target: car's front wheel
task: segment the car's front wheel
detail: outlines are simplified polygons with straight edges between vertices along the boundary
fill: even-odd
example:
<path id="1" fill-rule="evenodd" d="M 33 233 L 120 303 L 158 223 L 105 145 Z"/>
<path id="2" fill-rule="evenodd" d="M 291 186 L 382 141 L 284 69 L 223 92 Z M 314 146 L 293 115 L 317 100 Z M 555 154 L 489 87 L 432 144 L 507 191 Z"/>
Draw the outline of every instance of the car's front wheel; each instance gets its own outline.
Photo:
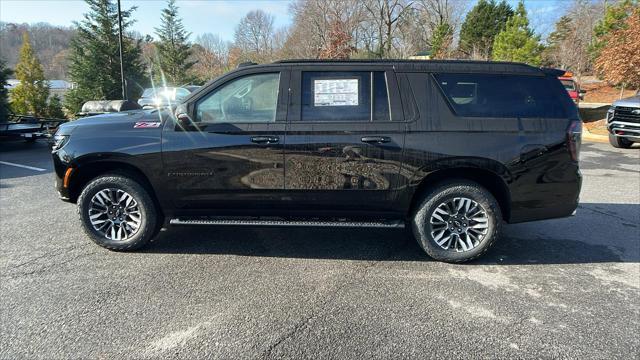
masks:
<path id="1" fill-rule="evenodd" d="M 130 177 L 118 174 L 107 174 L 91 180 L 85 187 L 78 198 L 78 209 L 85 233 L 97 244 L 108 249 L 121 251 L 137 249 L 145 245 L 151 241 L 155 233 L 157 218 L 157 212 L 155 204 L 146 189 L 138 182 Z"/>
<path id="2" fill-rule="evenodd" d="M 468 181 L 455 181 L 441 184 L 428 193 L 423 199 L 414 213 L 412 224 L 413 233 L 420 245 L 428 255 L 437 260 L 456 263 L 468 261 L 476 258 L 486 252 L 497 239 L 502 220 L 501 210 L 494 196 L 479 184 Z"/>

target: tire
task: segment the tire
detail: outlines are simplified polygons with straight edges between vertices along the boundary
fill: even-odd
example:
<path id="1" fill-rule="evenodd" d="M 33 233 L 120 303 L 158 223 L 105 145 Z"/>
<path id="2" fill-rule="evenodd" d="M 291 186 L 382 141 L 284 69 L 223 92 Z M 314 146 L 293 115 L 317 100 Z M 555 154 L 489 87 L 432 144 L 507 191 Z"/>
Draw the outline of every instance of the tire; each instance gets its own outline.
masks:
<path id="1" fill-rule="evenodd" d="M 412 223 L 413 234 L 424 251 L 435 260 L 452 263 L 459 263 L 469 261 L 479 257 L 487 251 L 498 238 L 502 221 L 501 209 L 493 195 L 479 184 L 469 181 L 460 180 L 442 183 L 425 195 L 414 212 Z M 455 209 L 461 202 L 463 205 L 461 211 Z M 481 211 L 474 215 L 475 210 Z M 457 213 L 452 218 L 451 213 Z M 469 215 L 468 219 L 463 215 Z M 465 214 L 466 209 L 470 210 Z"/>
<path id="2" fill-rule="evenodd" d="M 85 232 L 93 242 L 107 249 L 118 251 L 125 251 L 138 249 L 148 244 L 157 233 L 158 211 L 148 191 L 138 182 L 129 176 L 117 174 L 106 174 L 93 179 L 85 186 L 78 199 L 78 210 L 83 228 Z M 121 219 L 126 221 L 120 223 Z"/>
<path id="3" fill-rule="evenodd" d="M 633 143 L 633 142 L 628 140 L 624 138 L 618 137 L 612 134 L 609 134 L 609 141 L 612 146 L 616 148 L 623 148 L 627 149 L 631 147 Z"/>

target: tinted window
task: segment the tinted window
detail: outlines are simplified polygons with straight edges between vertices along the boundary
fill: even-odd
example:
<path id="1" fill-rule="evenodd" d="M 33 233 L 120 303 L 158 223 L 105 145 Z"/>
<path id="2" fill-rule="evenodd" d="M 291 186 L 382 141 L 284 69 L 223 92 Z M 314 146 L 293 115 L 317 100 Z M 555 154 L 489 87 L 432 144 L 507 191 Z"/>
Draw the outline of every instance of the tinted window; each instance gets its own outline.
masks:
<path id="1" fill-rule="evenodd" d="M 449 101 L 457 115 L 473 117 L 531 117 L 560 118 L 565 117 L 561 101 L 546 77 L 507 75 L 472 74 L 437 74 L 435 76 L 443 92 Z"/>
<path id="2" fill-rule="evenodd" d="M 373 87 L 373 100 L 374 104 L 373 109 L 373 120 L 377 120 L 381 121 L 390 120 L 389 103 L 389 99 L 387 89 L 387 84 L 386 77 L 384 72 L 374 72 L 373 75 L 374 86 Z"/>
<path id="3" fill-rule="evenodd" d="M 384 72 L 302 72 L 302 113 L 301 120 L 306 121 L 356 121 L 389 120 L 389 103 L 386 80 Z"/>
<path id="4" fill-rule="evenodd" d="M 268 73 L 247 76 L 233 80 L 218 88 L 197 103 L 196 108 L 196 121 L 218 123 L 247 122 L 271 122 L 275 121 L 279 84 L 279 73 Z"/>

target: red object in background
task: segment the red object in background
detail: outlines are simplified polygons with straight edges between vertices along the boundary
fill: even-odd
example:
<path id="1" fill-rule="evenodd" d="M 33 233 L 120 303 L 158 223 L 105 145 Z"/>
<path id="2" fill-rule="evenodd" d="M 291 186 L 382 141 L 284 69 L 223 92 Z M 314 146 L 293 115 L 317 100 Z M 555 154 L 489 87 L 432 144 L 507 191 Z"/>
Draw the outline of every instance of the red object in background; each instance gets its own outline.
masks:
<path id="1" fill-rule="evenodd" d="M 579 85 L 572 77 L 573 74 L 571 72 L 567 72 L 558 78 L 561 82 L 567 91 L 572 100 L 577 104 L 578 104 L 581 99 L 580 96 L 580 89 Z"/>

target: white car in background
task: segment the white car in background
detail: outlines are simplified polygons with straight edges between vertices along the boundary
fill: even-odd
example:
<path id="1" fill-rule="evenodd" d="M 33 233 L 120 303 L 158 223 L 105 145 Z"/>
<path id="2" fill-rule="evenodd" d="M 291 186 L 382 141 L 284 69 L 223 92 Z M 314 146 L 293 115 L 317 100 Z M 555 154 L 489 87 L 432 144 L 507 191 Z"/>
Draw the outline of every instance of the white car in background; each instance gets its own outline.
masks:
<path id="1" fill-rule="evenodd" d="M 201 87 L 198 86 L 187 86 L 183 87 L 170 87 L 148 88 L 144 90 L 142 95 L 138 102 L 143 108 L 166 107 L 179 103 L 197 89 Z"/>

